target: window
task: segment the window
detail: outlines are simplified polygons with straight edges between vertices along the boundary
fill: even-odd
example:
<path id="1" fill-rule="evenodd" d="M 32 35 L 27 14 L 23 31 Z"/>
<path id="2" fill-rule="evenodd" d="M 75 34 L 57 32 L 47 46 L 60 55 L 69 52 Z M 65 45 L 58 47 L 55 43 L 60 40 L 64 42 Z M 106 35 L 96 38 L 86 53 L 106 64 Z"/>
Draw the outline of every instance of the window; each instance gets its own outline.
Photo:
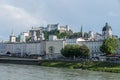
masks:
<path id="1" fill-rule="evenodd" d="M 49 52 L 50 54 L 54 53 L 55 48 L 52 46 L 49 47 Z"/>

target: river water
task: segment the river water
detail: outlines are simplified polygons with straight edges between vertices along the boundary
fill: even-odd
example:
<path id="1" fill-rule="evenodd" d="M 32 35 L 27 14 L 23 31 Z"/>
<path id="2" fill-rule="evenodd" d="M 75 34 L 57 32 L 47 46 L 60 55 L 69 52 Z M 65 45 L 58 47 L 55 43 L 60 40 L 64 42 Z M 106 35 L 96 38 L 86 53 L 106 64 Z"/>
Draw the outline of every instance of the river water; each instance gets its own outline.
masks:
<path id="1" fill-rule="evenodd" d="M 120 80 L 120 73 L 114 73 L 98 72 L 91 71 L 81 70 L 74 70 L 68 69 L 58 68 L 44 67 L 33 65 L 24 65 L 8 64 L 1 64 L 0 62 L 0 80 Z"/>

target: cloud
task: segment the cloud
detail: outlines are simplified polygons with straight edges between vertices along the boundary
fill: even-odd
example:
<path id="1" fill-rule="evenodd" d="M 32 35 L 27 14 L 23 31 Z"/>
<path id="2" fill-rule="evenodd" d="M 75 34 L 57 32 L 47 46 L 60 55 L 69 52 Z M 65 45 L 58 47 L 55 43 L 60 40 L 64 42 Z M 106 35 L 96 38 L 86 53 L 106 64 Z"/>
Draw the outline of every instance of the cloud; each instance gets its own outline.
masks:
<path id="1" fill-rule="evenodd" d="M 6 19 L 14 22 L 14 21 L 21 24 L 26 25 L 24 24 L 34 25 L 39 23 L 39 20 L 38 20 L 32 16 L 23 9 L 15 7 L 16 6 L 8 5 L 0 5 L 0 14 L 1 12 L 0 17 L 2 19 Z"/>
<path id="2" fill-rule="evenodd" d="M 22 8 L 11 5 L 5 4 L 0 4 L 0 29 L 1 27 L 0 35 L 2 34 L 7 35 L 11 35 L 7 33 L 10 33 L 11 30 L 14 29 L 14 31 L 18 34 L 21 32 L 29 29 L 33 26 L 41 26 L 41 25 L 46 23 L 46 22 L 42 17 L 38 19 L 38 18 L 28 12 Z M 3 27 L 4 25 L 4 29 Z M 7 29 L 7 32 L 6 31 Z"/>
<path id="3" fill-rule="evenodd" d="M 79 28 L 81 24 L 83 24 L 85 30 L 93 29 L 93 27 L 97 31 L 101 30 L 101 24 L 105 24 L 103 23 L 107 21 L 109 22 L 113 25 L 114 24 L 119 24 L 120 14 L 120 3 L 117 1 L 120 1 L 120 0 L 89 0 L 91 1 L 85 0 L 46 0 L 0 0 L 0 35 L 4 35 L 5 36 L 10 34 L 12 30 L 12 29 L 17 33 L 30 29 L 30 27 L 34 26 L 38 26 L 45 25 L 48 23 L 56 23 L 67 24 L 71 26 L 71 30 L 72 29 L 75 31 L 79 31 Z M 7 33 L 6 31 L 7 29 Z M 117 30 L 116 32 L 118 32 Z M 99 27 L 96 27 L 97 26 Z"/>

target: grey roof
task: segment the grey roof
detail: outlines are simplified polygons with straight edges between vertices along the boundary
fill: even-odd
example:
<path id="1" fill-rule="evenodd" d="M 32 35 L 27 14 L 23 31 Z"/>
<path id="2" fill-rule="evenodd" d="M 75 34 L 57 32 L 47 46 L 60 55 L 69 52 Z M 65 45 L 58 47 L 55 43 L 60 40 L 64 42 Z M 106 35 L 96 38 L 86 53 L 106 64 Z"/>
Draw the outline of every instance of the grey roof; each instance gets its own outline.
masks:
<path id="1" fill-rule="evenodd" d="M 103 28 L 102 31 L 111 30 L 112 30 L 111 26 L 107 25 L 109 24 L 107 22 L 106 24 Z"/>

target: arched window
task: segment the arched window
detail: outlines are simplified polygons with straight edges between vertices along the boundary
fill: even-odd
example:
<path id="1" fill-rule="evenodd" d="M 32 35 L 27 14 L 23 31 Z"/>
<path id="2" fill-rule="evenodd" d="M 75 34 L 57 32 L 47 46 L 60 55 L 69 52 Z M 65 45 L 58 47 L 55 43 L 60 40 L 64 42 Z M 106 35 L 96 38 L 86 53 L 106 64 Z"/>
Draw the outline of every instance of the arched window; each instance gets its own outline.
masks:
<path id="1" fill-rule="evenodd" d="M 5 54 L 10 55 L 11 53 L 9 51 Z"/>
<path id="2" fill-rule="evenodd" d="M 50 54 L 54 53 L 55 48 L 52 46 L 49 47 L 49 52 Z"/>
<path id="3" fill-rule="evenodd" d="M 16 48 L 15 53 L 19 53 L 20 54 L 21 53 L 21 49 L 20 48 Z"/>

